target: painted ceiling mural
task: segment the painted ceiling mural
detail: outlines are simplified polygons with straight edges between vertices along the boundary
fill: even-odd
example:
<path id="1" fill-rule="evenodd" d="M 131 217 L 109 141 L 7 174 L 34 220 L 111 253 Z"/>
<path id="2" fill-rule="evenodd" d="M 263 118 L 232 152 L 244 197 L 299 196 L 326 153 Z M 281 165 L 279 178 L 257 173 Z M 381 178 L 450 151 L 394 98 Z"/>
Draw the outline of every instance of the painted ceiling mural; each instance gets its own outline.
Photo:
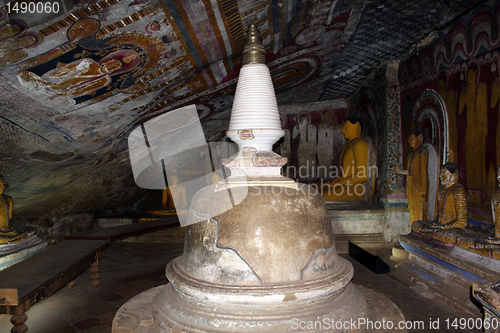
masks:
<path id="1" fill-rule="evenodd" d="M 307 103 L 349 97 L 358 88 L 367 72 L 384 60 L 391 59 L 438 27 L 483 1 L 452 0 L 412 2 L 401 0 L 390 1 L 338 0 L 197 0 L 59 0 L 52 2 L 51 13 L 24 13 L 12 2 L 0 8 L 0 172 L 11 186 L 6 192 L 14 198 L 16 212 L 21 216 L 53 216 L 75 212 L 100 211 L 128 203 L 139 190 L 133 184 L 125 139 L 133 128 L 151 118 L 184 105 L 196 104 L 207 138 L 216 136 L 227 124 L 241 62 L 245 27 L 255 22 L 260 29 L 279 103 Z"/>

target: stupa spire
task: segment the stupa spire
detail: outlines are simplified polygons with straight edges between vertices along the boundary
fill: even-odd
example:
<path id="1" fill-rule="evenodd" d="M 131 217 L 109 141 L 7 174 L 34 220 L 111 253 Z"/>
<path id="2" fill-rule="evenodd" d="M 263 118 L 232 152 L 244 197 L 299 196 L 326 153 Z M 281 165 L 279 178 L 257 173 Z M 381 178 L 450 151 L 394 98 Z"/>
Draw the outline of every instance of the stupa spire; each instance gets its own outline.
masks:
<path id="1" fill-rule="evenodd" d="M 260 34 L 258 27 L 254 24 L 250 24 L 247 30 L 245 38 L 245 45 L 243 53 L 243 65 L 250 64 L 266 64 L 266 52 L 264 49 L 262 42 L 262 37 Z"/>
<path id="2" fill-rule="evenodd" d="M 281 125 L 276 97 L 269 69 L 265 63 L 266 53 L 262 44 L 262 38 L 256 24 L 251 24 L 247 31 L 245 48 L 243 52 L 243 65 L 241 69 L 234 99 L 228 134 L 229 138 L 238 144 L 240 152 L 246 147 L 252 147 L 259 151 L 272 151 L 272 145 L 280 139 L 284 134 Z"/>

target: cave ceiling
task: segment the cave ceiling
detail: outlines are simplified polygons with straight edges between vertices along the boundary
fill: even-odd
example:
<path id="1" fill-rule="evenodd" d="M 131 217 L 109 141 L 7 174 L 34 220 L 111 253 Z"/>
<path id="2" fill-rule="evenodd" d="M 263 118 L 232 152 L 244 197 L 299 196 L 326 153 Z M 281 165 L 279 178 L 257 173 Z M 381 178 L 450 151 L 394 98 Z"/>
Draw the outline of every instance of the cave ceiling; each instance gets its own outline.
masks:
<path id="1" fill-rule="evenodd" d="M 279 103 L 305 103 L 349 97 L 357 90 L 367 74 L 382 61 L 396 58 L 410 46 L 483 1 L 459 0 L 429 1 L 386 0 L 378 1 L 340 0 L 327 1 L 193 0 L 59 0 L 59 2 L 44 2 L 43 13 L 29 13 L 30 9 L 41 8 L 35 1 L 25 14 L 21 2 L 4 3 L 0 15 L 0 172 L 10 185 L 6 192 L 13 197 L 19 216 L 56 216 L 75 212 L 100 211 L 129 202 L 136 191 L 129 165 L 126 138 L 133 128 L 149 119 L 184 105 L 196 104 L 207 137 L 226 127 L 241 63 L 245 28 L 251 23 L 257 24 L 261 32 Z"/>

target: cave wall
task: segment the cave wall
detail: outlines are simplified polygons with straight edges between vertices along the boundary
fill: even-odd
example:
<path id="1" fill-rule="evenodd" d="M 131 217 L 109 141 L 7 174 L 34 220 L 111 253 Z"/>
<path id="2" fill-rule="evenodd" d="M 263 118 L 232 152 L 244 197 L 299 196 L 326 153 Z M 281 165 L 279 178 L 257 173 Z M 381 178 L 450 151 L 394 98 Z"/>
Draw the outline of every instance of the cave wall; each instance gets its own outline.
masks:
<path id="1" fill-rule="evenodd" d="M 459 182 L 467 190 L 467 199 L 469 224 L 487 228 L 491 226 L 492 220 L 490 204 L 491 195 L 496 189 L 496 170 L 500 162 L 500 123 L 499 119 L 500 63 L 499 51 L 500 47 L 499 27 L 500 19 L 500 1 L 494 1 L 480 6 L 469 13 L 455 20 L 446 28 L 436 32 L 407 52 L 401 61 L 399 69 L 401 116 L 401 131 L 404 154 L 403 163 L 405 163 L 410 150 L 407 140 L 409 133 L 413 128 L 420 127 L 424 133 L 424 141 L 433 143 L 439 152 L 442 164 L 450 158 L 450 150 L 461 170 Z"/>

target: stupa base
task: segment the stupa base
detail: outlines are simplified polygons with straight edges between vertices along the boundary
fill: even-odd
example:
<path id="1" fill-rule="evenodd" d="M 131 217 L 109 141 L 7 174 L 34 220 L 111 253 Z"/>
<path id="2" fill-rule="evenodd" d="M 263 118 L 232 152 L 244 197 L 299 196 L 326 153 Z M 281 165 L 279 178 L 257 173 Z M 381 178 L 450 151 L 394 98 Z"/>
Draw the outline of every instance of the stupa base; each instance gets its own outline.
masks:
<path id="1" fill-rule="evenodd" d="M 158 320 L 165 315 L 157 308 L 159 303 L 170 303 L 174 306 L 177 301 L 170 291 L 173 289 L 170 284 L 159 286 L 145 291 L 131 299 L 118 310 L 113 321 L 112 333 L 153 333 L 210 332 L 303 332 L 382 332 L 405 332 L 405 329 L 398 329 L 398 324 L 406 319 L 397 306 L 388 298 L 381 294 L 363 286 L 354 286 L 351 282 L 352 289 L 345 292 L 351 297 L 357 298 L 356 293 L 365 298 L 367 306 L 367 312 L 365 316 L 359 319 L 339 321 L 338 317 L 332 317 L 339 308 L 338 300 L 330 304 L 317 304 L 308 309 L 296 309 L 290 304 L 290 308 L 284 313 L 277 313 L 273 316 L 261 314 L 266 310 L 237 315 L 218 312 L 219 309 L 212 309 L 203 304 L 199 304 L 195 307 L 179 309 L 175 307 L 174 311 L 179 311 L 178 315 L 185 318 L 176 317 L 182 320 L 190 316 L 194 321 L 205 322 L 211 328 L 203 330 L 178 326 L 171 320 Z"/>

